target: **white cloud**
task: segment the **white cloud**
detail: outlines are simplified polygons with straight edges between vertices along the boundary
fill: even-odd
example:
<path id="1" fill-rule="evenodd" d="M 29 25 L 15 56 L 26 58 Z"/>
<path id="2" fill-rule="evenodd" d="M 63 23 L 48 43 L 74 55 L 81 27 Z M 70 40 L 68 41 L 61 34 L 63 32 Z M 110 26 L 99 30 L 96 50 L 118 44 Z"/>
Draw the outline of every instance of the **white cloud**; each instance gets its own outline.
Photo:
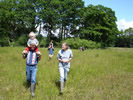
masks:
<path id="1" fill-rule="evenodd" d="M 133 28 L 133 21 L 128 22 L 124 19 L 122 19 L 116 22 L 117 24 L 117 26 L 119 30 L 123 30 L 127 29 L 131 27 Z"/>

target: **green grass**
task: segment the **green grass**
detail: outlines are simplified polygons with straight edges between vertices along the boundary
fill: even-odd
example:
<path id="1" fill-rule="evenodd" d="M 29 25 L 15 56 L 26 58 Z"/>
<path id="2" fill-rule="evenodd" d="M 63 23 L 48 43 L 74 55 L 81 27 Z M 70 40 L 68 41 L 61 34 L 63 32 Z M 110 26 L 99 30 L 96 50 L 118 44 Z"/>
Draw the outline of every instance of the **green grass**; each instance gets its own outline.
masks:
<path id="1" fill-rule="evenodd" d="M 58 62 L 56 58 L 57 53 L 59 49 L 55 49 L 53 59 L 49 61 L 48 58 L 48 52 L 46 48 L 41 48 L 40 50 L 42 54 L 42 58 L 38 65 L 37 80 L 37 84 L 35 93 L 37 97 L 31 100 L 133 100 L 133 49 L 119 48 L 113 48 L 102 50 L 103 49 L 92 50 L 88 50 L 84 52 L 80 52 L 79 50 L 72 50 L 74 56 L 71 62 L 71 68 L 68 76 L 68 80 L 65 87 L 63 96 L 59 96 L 59 83 L 58 81 L 59 79 Z M 30 100 L 31 98 L 30 92 L 31 91 L 27 90 L 26 83 L 25 64 L 25 60 L 22 57 L 21 53 L 24 48 L 20 47 L 16 48 L 2 47 L 4 48 L 0 48 L 0 100 Z"/>

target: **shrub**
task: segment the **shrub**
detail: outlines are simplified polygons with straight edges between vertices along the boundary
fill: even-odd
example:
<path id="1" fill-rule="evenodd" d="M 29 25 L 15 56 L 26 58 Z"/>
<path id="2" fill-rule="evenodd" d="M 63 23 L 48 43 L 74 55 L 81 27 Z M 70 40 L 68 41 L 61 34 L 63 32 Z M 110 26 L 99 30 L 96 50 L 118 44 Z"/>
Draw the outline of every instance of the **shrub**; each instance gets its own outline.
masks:
<path id="1" fill-rule="evenodd" d="M 11 43 L 11 46 L 27 46 L 28 36 L 23 35 L 16 40 Z"/>
<path id="2" fill-rule="evenodd" d="M 0 47 L 3 46 L 9 46 L 9 44 L 8 37 L 4 37 L 0 39 Z"/>
<path id="3" fill-rule="evenodd" d="M 46 38 L 42 38 L 39 44 L 40 47 L 45 47 L 47 43 L 47 39 Z"/>
<path id="4" fill-rule="evenodd" d="M 90 40 L 90 41 L 84 39 L 76 38 L 70 38 L 68 39 L 67 39 L 61 42 L 61 43 L 66 42 L 68 43 L 71 48 L 77 49 L 81 47 L 81 46 L 85 46 L 84 47 L 89 49 L 100 48 L 101 46 L 101 44 L 100 43 L 96 43 L 96 42 Z"/>

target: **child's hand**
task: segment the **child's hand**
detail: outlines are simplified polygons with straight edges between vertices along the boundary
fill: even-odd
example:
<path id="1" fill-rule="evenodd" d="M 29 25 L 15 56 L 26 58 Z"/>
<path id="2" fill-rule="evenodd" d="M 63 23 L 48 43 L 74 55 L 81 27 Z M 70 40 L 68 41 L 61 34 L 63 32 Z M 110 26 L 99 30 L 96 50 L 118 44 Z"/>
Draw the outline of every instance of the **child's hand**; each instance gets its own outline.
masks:
<path id="1" fill-rule="evenodd" d="M 68 63 L 70 61 L 68 60 L 64 61 L 61 62 L 65 63 Z"/>

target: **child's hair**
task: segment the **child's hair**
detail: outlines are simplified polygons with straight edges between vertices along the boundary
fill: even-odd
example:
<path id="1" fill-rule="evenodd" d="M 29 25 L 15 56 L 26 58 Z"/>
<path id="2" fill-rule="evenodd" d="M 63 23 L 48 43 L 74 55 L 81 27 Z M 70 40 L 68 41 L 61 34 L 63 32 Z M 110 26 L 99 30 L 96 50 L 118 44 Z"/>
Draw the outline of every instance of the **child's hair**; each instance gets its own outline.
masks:
<path id="1" fill-rule="evenodd" d="M 70 48 L 69 47 L 68 43 L 64 42 L 63 44 L 66 46 L 68 47 L 66 49 Z"/>
<path id="2" fill-rule="evenodd" d="M 35 37 L 35 33 L 34 32 L 30 32 L 29 35 L 29 37 L 33 37 L 31 36 Z"/>

